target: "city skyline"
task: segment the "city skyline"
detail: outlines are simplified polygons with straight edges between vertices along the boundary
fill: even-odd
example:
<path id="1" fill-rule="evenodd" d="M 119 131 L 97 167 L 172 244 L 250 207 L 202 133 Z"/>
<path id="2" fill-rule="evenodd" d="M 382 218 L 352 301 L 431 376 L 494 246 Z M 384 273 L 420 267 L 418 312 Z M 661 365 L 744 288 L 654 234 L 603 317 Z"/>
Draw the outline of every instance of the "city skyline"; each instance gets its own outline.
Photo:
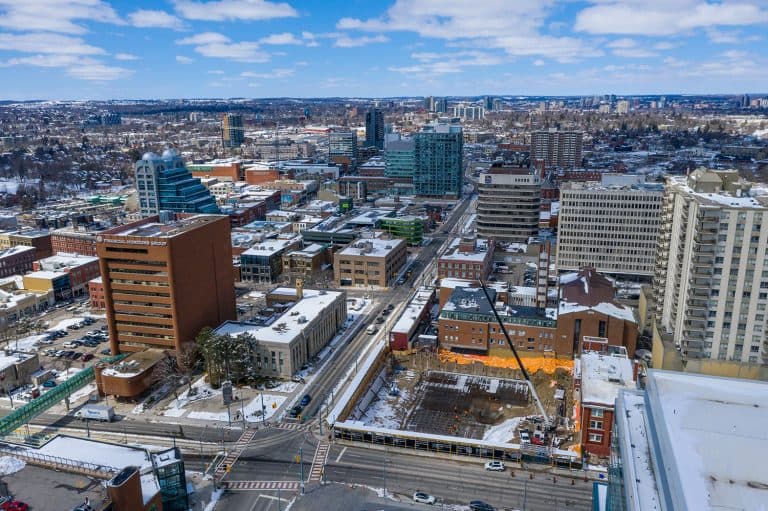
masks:
<path id="1" fill-rule="evenodd" d="M 326 2 L 244 0 L 141 2 L 90 0 L 30 0 L 23 3 L 0 0 L 0 65 L 8 79 L 0 100 L 231 97 L 378 97 L 442 95 L 471 96 L 477 95 L 710 94 L 757 92 L 765 88 L 768 71 L 764 49 L 768 9 L 763 2 L 749 0 L 721 3 L 693 0 L 639 2 L 635 0 L 568 2 L 429 2 L 425 0 L 345 4 Z"/>

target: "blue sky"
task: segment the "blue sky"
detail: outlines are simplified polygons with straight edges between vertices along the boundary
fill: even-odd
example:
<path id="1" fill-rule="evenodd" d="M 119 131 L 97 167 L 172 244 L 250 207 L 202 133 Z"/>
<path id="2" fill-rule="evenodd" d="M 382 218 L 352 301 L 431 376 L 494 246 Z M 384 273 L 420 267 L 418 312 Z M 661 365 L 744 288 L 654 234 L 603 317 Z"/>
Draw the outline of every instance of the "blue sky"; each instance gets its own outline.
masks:
<path id="1" fill-rule="evenodd" d="M 508 94 L 520 95 L 765 92 L 768 88 L 768 0 L 564 0 L 401 0 L 382 2 L 359 0 L 278 1 L 254 0 L 0 0 L 0 99 L 95 99 L 126 98 L 395 96 Z"/>

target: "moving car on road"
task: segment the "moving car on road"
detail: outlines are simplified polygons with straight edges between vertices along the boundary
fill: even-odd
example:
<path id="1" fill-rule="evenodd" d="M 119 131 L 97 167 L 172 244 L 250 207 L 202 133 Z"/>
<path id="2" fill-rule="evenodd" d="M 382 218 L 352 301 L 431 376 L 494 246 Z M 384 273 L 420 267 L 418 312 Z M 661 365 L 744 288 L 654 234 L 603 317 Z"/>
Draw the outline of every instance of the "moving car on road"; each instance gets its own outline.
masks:
<path id="1" fill-rule="evenodd" d="M 424 492 L 417 491 L 413 494 L 413 498 L 414 502 L 423 503 L 427 504 L 434 505 L 436 501 L 435 497 Z"/>
<path id="2" fill-rule="evenodd" d="M 500 461 L 490 461 L 485 464 L 485 469 L 489 471 L 504 471 L 505 469 L 505 465 Z"/>

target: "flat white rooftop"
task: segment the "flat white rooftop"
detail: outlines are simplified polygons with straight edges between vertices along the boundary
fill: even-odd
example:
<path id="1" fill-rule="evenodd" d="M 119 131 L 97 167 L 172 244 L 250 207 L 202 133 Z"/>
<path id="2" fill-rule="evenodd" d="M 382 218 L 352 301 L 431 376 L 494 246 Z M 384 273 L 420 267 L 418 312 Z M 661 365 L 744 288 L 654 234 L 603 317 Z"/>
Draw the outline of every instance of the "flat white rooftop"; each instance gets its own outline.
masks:
<path id="1" fill-rule="evenodd" d="M 595 404 L 613 408 L 615 400 L 621 390 L 634 388 L 632 363 L 628 358 L 592 352 L 586 352 L 581 355 L 581 402 Z"/>
<path id="2" fill-rule="evenodd" d="M 654 473 L 656 485 L 663 486 L 666 491 L 658 491 L 658 498 L 667 501 L 665 509 L 710 510 L 768 510 L 768 382 L 716 377 L 664 371 L 650 370 L 647 379 L 645 402 L 645 420 L 649 427 L 642 433 L 651 440 L 651 458 L 661 453 L 663 465 L 654 460 L 653 469 L 663 466 L 664 474 Z M 649 461 L 641 456 L 633 461 L 637 474 L 644 473 Z M 635 479 L 625 478 L 625 484 L 634 485 Z M 654 509 L 643 505 L 634 509 Z M 642 477 L 638 485 L 646 484 Z M 649 493 L 640 489 L 641 494 Z"/>
<path id="3" fill-rule="evenodd" d="M 246 323 L 230 321 L 224 323 L 215 330 L 216 334 L 236 336 L 242 333 L 249 333 L 258 341 L 289 344 L 318 316 L 340 296 L 341 292 L 304 289 L 302 298 L 269 326 L 257 326 Z M 295 289 L 285 288 L 276 288 L 272 293 L 279 294 L 295 294 Z"/>
<path id="4" fill-rule="evenodd" d="M 364 255 L 371 257 L 385 257 L 401 245 L 405 244 L 405 240 L 399 239 L 384 240 L 377 238 L 371 238 L 354 242 L 337 253 L 341 255 L 356 256 Z"/>

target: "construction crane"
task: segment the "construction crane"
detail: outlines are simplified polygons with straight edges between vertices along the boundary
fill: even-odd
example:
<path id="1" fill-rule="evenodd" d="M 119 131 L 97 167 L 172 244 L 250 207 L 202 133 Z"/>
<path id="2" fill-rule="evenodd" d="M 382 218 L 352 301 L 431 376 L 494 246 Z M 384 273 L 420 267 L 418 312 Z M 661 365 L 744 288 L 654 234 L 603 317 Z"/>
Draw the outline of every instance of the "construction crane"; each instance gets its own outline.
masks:
<path id="1" fill-rule="evenodd" d="M 522 372 L 541 415 L 542 415 L 547 428 L 551 428 L 553 425 L 550 418 L 546 412 L 528 372 L 525 368 L 523 363 L 505 327 L 501 318 L 496 309 L 495 304 L 491 299 L 485 284 L 481 279 L 480 286 L 484 294 L 490 305 L 496 320 L 505 337 L 507 345 L 509 346 Z"/>

